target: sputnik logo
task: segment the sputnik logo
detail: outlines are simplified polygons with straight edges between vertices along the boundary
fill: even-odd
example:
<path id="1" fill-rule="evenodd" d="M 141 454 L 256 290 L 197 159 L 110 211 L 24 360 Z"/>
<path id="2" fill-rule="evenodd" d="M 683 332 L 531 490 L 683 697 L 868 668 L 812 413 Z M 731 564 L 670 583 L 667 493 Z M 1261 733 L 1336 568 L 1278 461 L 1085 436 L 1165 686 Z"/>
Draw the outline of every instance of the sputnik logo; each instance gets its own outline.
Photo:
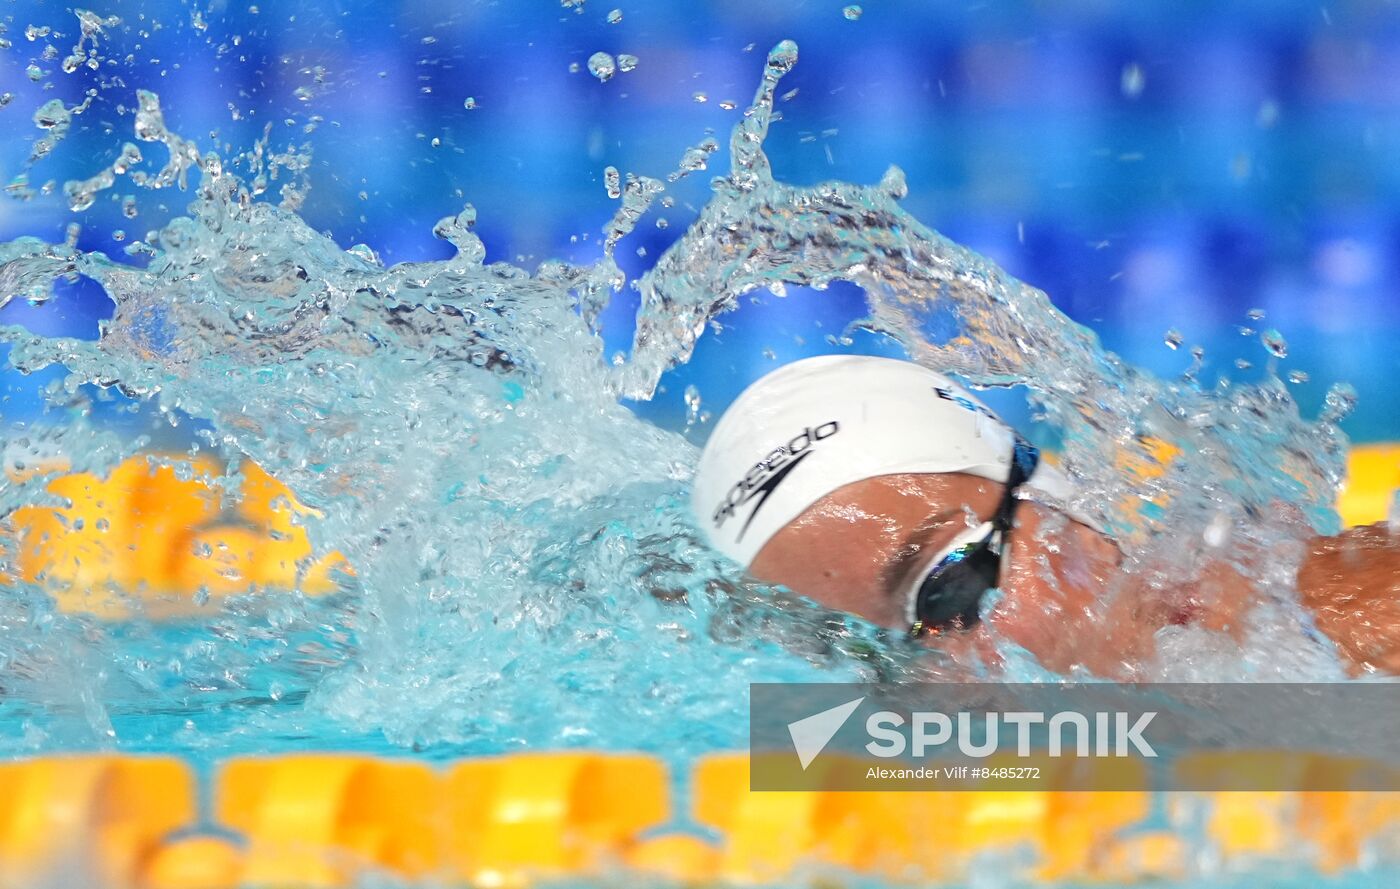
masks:
<path id="1" fill-rule="evenodd" d="M 804 772 L 866 698 L 862 697 L 788 724 L 788 730 L 801 766 Z"/>

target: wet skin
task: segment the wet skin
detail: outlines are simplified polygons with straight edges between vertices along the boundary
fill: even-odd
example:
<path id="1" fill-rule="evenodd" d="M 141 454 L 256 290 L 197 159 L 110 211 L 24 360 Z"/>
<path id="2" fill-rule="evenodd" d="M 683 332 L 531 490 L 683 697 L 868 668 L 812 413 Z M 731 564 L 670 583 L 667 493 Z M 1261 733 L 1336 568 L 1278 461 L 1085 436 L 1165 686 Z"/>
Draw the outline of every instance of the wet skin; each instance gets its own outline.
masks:
<path id="1" fill-rule="evenodd" d="M 1022 500 L 1002 563 L 1001 599 L 977 627 L 942 634 L 933 642 L 958 657 L 975 654 L 993 664 L 1000 639 L 1023 646 L 1047 668 L 1065 674 L 1076 668 L 1098 676 L 1129 678 L 1153 655 L 1155 631 L 1169 624 L 1198 624 L 1217 631 L 1237 632 L 1250 597 L 1239 592 L 1250 584 L 1223 564 L 1206 566 L 1189 590 L 1170 590 L 1145 582 L 1123 588 L 1117 547 L 1110 539 L 1046 506 Z M 783 585 L 822 604 L 892 628 L 908 628 L 908 590 L 961 530 L 990 519 L 1002 495 L 1002 485 L 966 473 L 889 475 L 851 483 L 822 498 L 770 539 L 755 557 L 749 572 L 762 581 Z M 1299 575 L 1300 599 L 1315 613 L 1318 628 L 1332 638 L 1353 671 L 1400 672 L 1400 539 L 1376 526 L 1313 541 Z M 1116 580 L 1121 590 L 1103 609 L 1104 593 Z"/>

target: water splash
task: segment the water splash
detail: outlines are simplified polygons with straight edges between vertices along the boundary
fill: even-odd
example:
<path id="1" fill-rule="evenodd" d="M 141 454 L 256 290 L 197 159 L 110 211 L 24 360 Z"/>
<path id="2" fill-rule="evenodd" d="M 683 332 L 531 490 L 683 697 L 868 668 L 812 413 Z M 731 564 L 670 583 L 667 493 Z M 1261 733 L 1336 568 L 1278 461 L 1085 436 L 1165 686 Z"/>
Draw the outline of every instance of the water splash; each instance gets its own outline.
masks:
<path id="1" fill-rule="evenodd" d="M 92 280 L 115 305 L 96 341 L 46 337 L 15 326 L 0 329 L 13 365 L 26 373 L 60 365 L 68 373 L 49 393 L 51 422 L 12 435 L 34 465 L 49 452 L 67 454 L 76 470 L 102 472 L 153 439 L 117 435 L 92 419 L 93 403 L 120 393 L 166 424 L 195 425 L 186 454 L 261 464 L 320 516 L 307 527 L 319 550 L 341 550 L 358 572 L 332 600 L 248 599 L 196 624 L 111 626 L 58 612 L 41 590 L 12 583 L 0 597 L 0 680 L 25 717 L 21 745 L 109 738 L 227 747 L 233 737 L 264 749 L 275 739 L 356 731 L 447 753 L 530 746 L 630 746 L 677 756 L 743 742 L 748 681 L 964 675 L 970 668 L 912 648 L 873 628 L 750 583 L 701 543 L 684 506 L 695 449 L 679 435 L 641 422 L 618 400 L 650 398 L 666 370 L 686 361 L 709 322 L 757 289 L 854 281 L 870 296 L 862 327 L 892 338 L 915 359 L 985 386 L 1025 385 L 1036 408 L 1063 431 L 1063 466 L 1079 485 L 1075 506 L 1117 532 L 1134 570 L 1191 573 L 1223 540 L 1248 574 L 1262 562 L 1274 605 L 1250 642 L 1180 632 L 1166 641 L 1165 676 L 1334 675 L 1334 662 L 1303 645 L 1281 657 L 1279 638 L 1293 625 L 1289 569 L 1306 534 L 1336 525 L 1331 507 L 1346 443 L 1337 426 L 1352 399 L 1339 387 L 1316 423 L 1303 420 L 1281 380 L 1206 390 L 1192 380 L 1162 381 L 1127 366 L 1053 308 L 1045 295 L 929 229 L 903 210 L 904 175 L 892 167 L 876 185 L 778 183 L 763 149 L 779 83 L 797 62 L 797 45 L 785 40 L 769 52 L 757 94 L 730 136 L 730 168 L 697 220 L 636 285 L 642 299 L 631 356 L 606 361 L 596 323 L 612 295 L 629 283 L 613 255 L 666 190 L 660 179 L 606 170 L 604 187 L 620 204 L 604 228 L 603 257 L 588 265 L 545 261 L 535 272 L 487 260 L 470 205 L 433 229 L 456 249 L 450 260 L 384 266 L 368 245 L 342 250 L 283 206 L 258 199 L 279 167 L 300 170 L 299 155 L 267 155 L 266 137 L 245 157 L 246 180 L 165 127 L 154 93 L 139 93 L 137 139 L 166 144 L 171 158 L 154 174 L 137 170 L 139 151 L 68 190 L 81 203 L 125 174 L 137 185 L 185 187 L 190 172 L 200 177 L 188 214 L 129 249 L 145 267 L 27 238 L 0 245 L 0 297 L 46 298 L 56 281 Z M 42 473 L 0 486 L 0 511 L 47 501 Z M 200 725 L 167 735 L 151 727 L 154 713 L 197 714 Z M 686 394 L 698 420 L 700 393 Z"/>

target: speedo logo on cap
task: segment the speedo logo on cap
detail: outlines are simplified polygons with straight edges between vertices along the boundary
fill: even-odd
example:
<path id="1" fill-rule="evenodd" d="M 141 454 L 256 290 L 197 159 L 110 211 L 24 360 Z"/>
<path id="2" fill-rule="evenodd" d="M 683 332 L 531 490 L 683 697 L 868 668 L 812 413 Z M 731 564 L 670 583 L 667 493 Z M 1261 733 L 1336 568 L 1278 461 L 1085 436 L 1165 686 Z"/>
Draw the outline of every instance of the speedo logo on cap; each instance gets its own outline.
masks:
<path id="1" fill-rule="evenodd" d="M 735 541 L 740 540 L 767 499 L 800 462 L 810 456 L 815 445 L 837 433 L 840 428 L 838 421 L 832 420 L 815 427 L 807 427 L 785 443 L 777 446 L 753 466 L 730 488 L 713 513 L 714 526 L 718 531 L 735 513 L 737 508 L 756 500 Z"/>
<path id="2" fill-rule="evenodd" d="M 1000 418 L 991 410 L 965 396 L 942 387 L 934 386 L 933 391 L 942 399 L 951 401 L 966 409 L 982 415 L 990 419 L 1000 422 Z"/>

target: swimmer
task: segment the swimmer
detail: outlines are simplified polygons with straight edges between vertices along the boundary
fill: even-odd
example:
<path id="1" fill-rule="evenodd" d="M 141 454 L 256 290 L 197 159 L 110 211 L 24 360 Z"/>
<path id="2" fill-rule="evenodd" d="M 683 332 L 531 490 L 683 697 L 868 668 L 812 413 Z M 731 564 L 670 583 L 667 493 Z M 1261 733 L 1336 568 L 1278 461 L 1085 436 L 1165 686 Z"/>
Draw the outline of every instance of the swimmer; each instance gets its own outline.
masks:
<path id="1" fill-rule="evenodd" d="M 1238 634 L 1252 585 L 1225 562 L 1207 563 L 1186 591 L 1165 589 L 1160 579 L 1124 585 L 1118 544 L 1070 506 L 1068 479 L 977 399 L 949 379 L 912 362 L 861 356 L 820 356 L 788 364 L 746 388 L 718 422 L 700 458 L 692 490 L 692 507 L 712 546 L 742 564 L 756 580 L 786 587 L 823 605 L 919 637 L 937 637 L 940 647 L 994 661 L 997 637 L 1023 647 L 1049 670 L 1128 678 L 1153 655 L 1156 631 L 1173 623 Z M 1299 598 L 1352 672 L 1400 673 L 1400 538 L 1379 525 L 1312 540 L 1298 575 Z"/>

